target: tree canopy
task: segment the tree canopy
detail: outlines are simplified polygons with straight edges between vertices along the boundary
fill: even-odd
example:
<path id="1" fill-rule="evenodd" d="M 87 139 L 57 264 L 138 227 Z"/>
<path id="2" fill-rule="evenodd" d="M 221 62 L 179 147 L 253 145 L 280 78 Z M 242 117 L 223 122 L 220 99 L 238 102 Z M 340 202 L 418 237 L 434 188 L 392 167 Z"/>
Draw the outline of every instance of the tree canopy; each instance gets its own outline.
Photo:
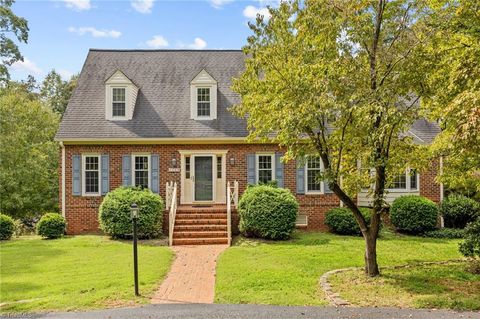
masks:
<path id="1" fill-rule="evenodd" d="M 366 241 L 366 270 L 369 275 L 377 275 L 376 246 L 381 212 L 385 210 L 385 189 L 391 179 L 409 165 L 418 167 L 425 164 L 421 149 L 426 147 L 416 143 L 409 129 L 412 124 L 423 117 L 424 111 L 418 101 L 424 94 L 429 64 L 423 62 L 427 56 L 426 49 L 435 30 L 432 23 L 439 17 L 426 1 L 307 0 L 282 2 L 277 10 L 270 8 L 271 17 L 267 20 L 260 16 L 250 26 L 253 33 L 244 49 L 248 57 L 244 73 L 233 82 L 233 89 L 242 95 L 242 101 L 232 109 L 238 115 L 247 119 L 250 140 L 272 138 L 287 150 L 285 160 L 301 158 L 305 155 L 318 155 L 323 162 L 324 172 L 319 178 L 326 180 L 332 190 L 354 214 Z M 365 184 L 373 185 L 370 191 L 373 198 L 373 213 L 370 224 L 366 222 L 353 198 Z M 359 162 L 366 170 L 358 169 Z"/>

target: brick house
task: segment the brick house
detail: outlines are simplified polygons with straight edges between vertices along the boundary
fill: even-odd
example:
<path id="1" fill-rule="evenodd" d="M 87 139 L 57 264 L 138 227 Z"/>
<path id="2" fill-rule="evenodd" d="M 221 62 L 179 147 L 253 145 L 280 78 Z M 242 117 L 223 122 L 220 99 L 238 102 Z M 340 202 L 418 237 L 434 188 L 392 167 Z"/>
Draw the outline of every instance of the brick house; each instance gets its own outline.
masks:
<path id="1" fill-rule="evenodd" d="M 227 186 L 229 182 L 238 181 L 238 193 L 242 193 L 247 184 L 276 180 L 279 186 L 290 189 L 296 196 L 300 204 L 300 212 L 297 225 L 308 230 L 325 230 L 324 215 L 328 210 L 341 204 L 325 182 L 317 183 L 314 176 L 323 168 L 319 159 L 311 158 L 303 166 L 292 161 L 281 163 L 282 150 L 275 144 L 248 144 L 245 140 L 247 133 L 246 122 L 233 116 L 227 108 L 239 102 L 239 96 L 230 89 L 232 79 L 243 71 L 245 55 L 239 50 L 176 51 L 172 50 L 90 50 L 80 75 L 77 88 L 71 98 L 56 137 L 62 146 L 60 160 L 60 208 L 68 223 L 68 234 L 76 234 L 98 231 L 98 208 L 105 194 L 122 185 L 133 185 L 147 187 L 164 198 L 168 195 L 166 184 L 176 181 L 178 196 L 174 199 L 178 206 L 172 234 L 174 243 L 225 243 L 227 232 L 226 222 Z M 442 194 L 441 187 L 433 181 L 440 166 L 436 161 L 428 171 L 419 173 L 409 170 L 397 177 L 387 196 L 388 201 L 405 194 L 419 194 L 438 202 Z M 422 120 L 414 124 L 409 133 L 420 143 L 429 143 L 438 132 L 438 126 Z M 358 195 L 359 205 L 368 206 L 370 201 L 365 192 Z M 169 213 L 165 212 L 164 231 L 169 232 Z M 234 230 L 239 218 L 234 212 L 231 218 Z"/>

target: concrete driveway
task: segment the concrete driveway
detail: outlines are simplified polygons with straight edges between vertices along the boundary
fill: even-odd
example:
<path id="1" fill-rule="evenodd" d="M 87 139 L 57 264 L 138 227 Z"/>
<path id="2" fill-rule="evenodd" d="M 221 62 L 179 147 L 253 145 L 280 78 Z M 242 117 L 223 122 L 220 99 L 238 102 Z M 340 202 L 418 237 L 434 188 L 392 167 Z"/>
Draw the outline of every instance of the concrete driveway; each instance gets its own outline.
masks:
<path id="1" fill-rule="evenodd" d="M 308 319 L 313 318 L 320 319 L 333 318 L 356 319 L 412 319 L 416 318 L 421 319 L 480 319 L 480 312 L 458 312 L 439 310 L 423 310 L 380 308 L 358 308 L 346 307 L 342 308 L 326 307 L 296 307 L 253 305 L 232 305 L 210 304 L 160 304 L 158 305 L 148 305 L 136 308 L 124 308 L 84 312 L 52 313 L 33 315 L 29 314 L 24 316 L 8 316 L 8 318 L 83 318 L 87 319 L 106 318 L 122 319 L 127 318 L 144 319 L 170 319 L 174 318 L 211 319 L 239 318 L 260 319 L 292 319 L 297 318 Z"/>

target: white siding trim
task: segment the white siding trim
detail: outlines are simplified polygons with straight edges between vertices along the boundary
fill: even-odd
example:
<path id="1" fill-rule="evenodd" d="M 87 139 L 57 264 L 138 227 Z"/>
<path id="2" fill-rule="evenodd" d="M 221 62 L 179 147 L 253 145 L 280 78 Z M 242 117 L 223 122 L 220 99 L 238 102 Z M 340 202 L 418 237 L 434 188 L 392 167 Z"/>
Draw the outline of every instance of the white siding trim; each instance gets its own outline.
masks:
<path id="1" fill-rule="evenodd" d="M 255 164 L 256 180 L 256 184 L 258 184 L 259 180 L 259 156 L 270 156 L 271 158 L 272 168 L 271 166 L 272 176 L 272 181 L 276 180 L 275 171 L 276 173 L 275 160 L 275 153 L 273 152 L 264 152 L 262 153 L 256 153 L 255 156 Z"/>
<path id="2" fill-rule="evenodd" d="M 81 186 L 82 196 L 87 197 L 96 197 L 101 196 L 101 155 L 97 153 L 83 153 L 82 155 L 81 172 Z M 85 191 L 86 187 L 85 178 L 86 157 L 97 157 L 98 159 L 98 193 L 88 193 Z"/>
<path id="3" fill-rule="evenodd" d="M 151 154 L 149 153 L 132 153 L 131 166 L 131 185 L 134 186 L 135 186 L 135 157 L 147 157 L 148 159 L 148 189 L 151 189 Z"/>

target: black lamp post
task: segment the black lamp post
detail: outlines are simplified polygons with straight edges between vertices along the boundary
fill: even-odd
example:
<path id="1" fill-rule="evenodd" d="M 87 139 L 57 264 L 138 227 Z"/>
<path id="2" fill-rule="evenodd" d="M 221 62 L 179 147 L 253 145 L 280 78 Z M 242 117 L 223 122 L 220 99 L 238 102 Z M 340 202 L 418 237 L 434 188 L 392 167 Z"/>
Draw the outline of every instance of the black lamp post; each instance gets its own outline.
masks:
<path id="1" fill-rule="evenodd" d="M 134 273 L 135 295 L 139 297 L 138 278 L 138 266 L 137 245 L 137 223 L 139 211 L 139 209 L 136 203 L 132 203 L 131 206 L 131 216 L 133 223 L 133 247 L 134 269 Z"/>

